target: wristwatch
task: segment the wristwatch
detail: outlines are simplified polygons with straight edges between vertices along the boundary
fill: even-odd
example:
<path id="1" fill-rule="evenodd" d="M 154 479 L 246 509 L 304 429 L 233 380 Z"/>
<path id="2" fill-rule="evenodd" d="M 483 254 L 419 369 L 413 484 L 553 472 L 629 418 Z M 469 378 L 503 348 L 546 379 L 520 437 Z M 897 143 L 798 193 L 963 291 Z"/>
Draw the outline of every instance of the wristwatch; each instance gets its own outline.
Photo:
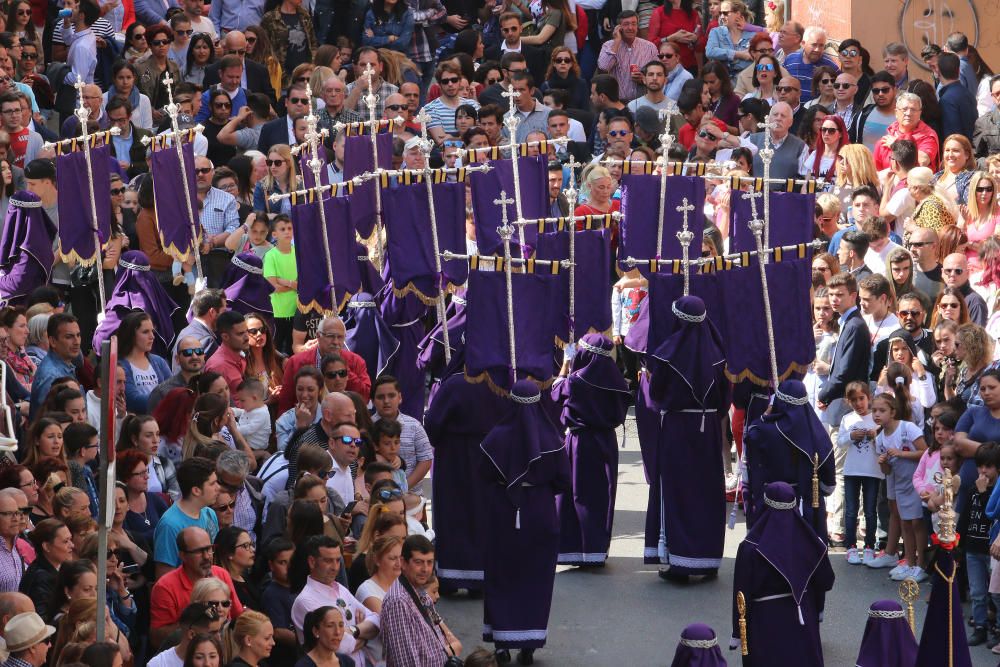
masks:
<path id="1" fill-rule="evenodd" d="M 353 637 L 355 640 L 359 639 L 360 635 L 360 630 L 358 626 L 352 626 L 351 629 L 351 633 Z"/>

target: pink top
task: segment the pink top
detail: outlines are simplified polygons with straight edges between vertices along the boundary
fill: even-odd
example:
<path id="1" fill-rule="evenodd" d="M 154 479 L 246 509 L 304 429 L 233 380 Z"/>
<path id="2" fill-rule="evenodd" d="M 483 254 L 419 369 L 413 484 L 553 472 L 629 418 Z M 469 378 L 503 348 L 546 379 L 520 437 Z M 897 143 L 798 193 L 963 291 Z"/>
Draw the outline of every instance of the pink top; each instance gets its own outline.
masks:
<path id="1" fill-rule="evenodd" d="M 994 234 L 998 221 L 998 216 L 996 213 L 982 225 L 977 225 L 971 222 L 966 223 L 965 230 L 970 245 L 966 249 L 966 254 L 970 272 L 979 271 L 981 268 L 977 250 L 972 247 L 972 244 L 977 244 L 987 239 Z"/>
<path id="2" fill-rule="evenodd" d="M 919 461 L 912 479 L 914 488 L 918 494 L 935 492 L 936 488 L 936 483 L 933 476 L 937 473 L 942 472 L 940 462 L 940 449 L 933 451 L 929 450 L 925 450 Z"/>

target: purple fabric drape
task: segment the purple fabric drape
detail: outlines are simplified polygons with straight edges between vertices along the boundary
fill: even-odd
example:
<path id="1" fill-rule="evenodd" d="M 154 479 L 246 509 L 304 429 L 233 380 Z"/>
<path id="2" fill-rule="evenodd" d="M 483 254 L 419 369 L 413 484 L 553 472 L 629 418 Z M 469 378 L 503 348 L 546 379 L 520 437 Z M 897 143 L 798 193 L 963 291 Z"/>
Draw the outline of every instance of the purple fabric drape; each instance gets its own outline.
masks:
<path id="1" fill-rule="evenodd" d="M 153 151 L 149 158 L 151 173 L 153 177 L 153 187 L 160 240 L 165 252 L 182 261 L 186 261 L 197 248 L 199 241 L 192 238 L 192 219 L 199 237 L 201 233 L 200 218 L 197 211 L 197 196 L 195 166 L 192 143 L 186 142 L 182 146 L 187 186 L 193 210 L 188 207 L 183 191 L 185 184 L 177 151 L 173 146 Z"/>
<path id="2" fill-rule="evenodd" d="M 767 240 L 770 247 L 798 244 L 811 241 L 814 222 L 815 194 L 808 194 L 777 192 L 770 192 L 770 228 Z M 756 251 L 756 241 L 747 223 L 753 216 L 750 200 L 742 198 L 742 193 L 734 192 L 731 200 L 730 221 L 730 252 Z M 764 219 L 764 204 L 763 197 L 757 197 L 755 203 L 759 219 Z"/>
<path id="3" fill-rule="evenodd" d="M 512 160 L 489 161 L 493 169 L 487 172 L 476 172 L 471 175 L 472 202 L 476 231 L 476 236 L 479 255 L 502 254 L 502 244 L 496 229 L 502 225 L 502 211 L 494 201 L 500 199 L 501 191 L 506 192 L 506 199 L 514 200 L 515 196 Z M 523 215 L 525 219 L 535 219 L 547 217 L 549 213 L 547 186 L 547 156 L 518 157 L 519 180 Z M 524 230 L 525 244 L 531 248 L 536 245 L 537 226 L 527 225 Z M 508 221 L 514 221 L 517 217 L 516 205 L 511 203 L 506 205 Z M 518 256 L 515 251 L 519 237 L 516 230 L 512 240 L 512 255 Z M 530 256 L 530 252 L 526 252 L 524 256 Z"/>
<path id="4" fill-rule="evenodd" d="M 298 165 L 299 173 L 302 177 L 303 189 L 309 189 L 316 186 L 315 178 L 309 164 L 313 156 L 312 152 L 308 146 L 303 146 L 298 156 Z M 329 173 L 327 169 L 327 162 L 325 158 L 325 150 L 321 149 L 319 152 L 318 158 L 321 164 L 320 175 L 320 185 L 329 185 Z"/>
<path id="5" fill-rule="evenodd" d="M 431 219 L 426 184 L 421 182 L 384 189 L 382 195 L 391 276 L 396 289 L 403 292 L 413 291 L 426 303 L 432 303 L 437 298 L 441 281 L 435 277 L 437 273 L 431 228 Z M 465 183 L 440 183 L 432 185 L 439 253 L 448 250 L 457 254 L 464 254 L 466 250 L 464 223 Z M 451 260 L 446 262 L 442 258 L 441 263 L 444 284 L 457 286 L 465 283 L 468 278 L 468 263 L 464 260 Z"/>
<path id="6" fill-rule="evenodd" d="M 273 319 L 273 309 L 270 297 L 275 288 L 263 277 L 263 260 L 251 251 L 233 256 L 222 283 L 228 307 L 245 315 L 254 312 Z"/>
<path id="7" fill-rule="evenodd" d="M 353 201 L 350 212 L 353 225 L 362 238 L 370 238 L 376 224 L 376 180 L 370 180 L 356 187 L 351 197 Z M 375 165 L 370 134 L 360 136 L 346 136 L 345 141 L 344 181 L 346 181 L 366 172 L 374 171 Z M 392 169 L 392 132 L 384 132 L 377 135 L 378 166 L 385 169 Z"/>
<path id="8" fill-rule="evenodd" d="M 588 333 L 603 333 L 609 331 L 612 323 L 610 306 L 611 284 L 606 278 L 606 269 L 610 264 L 610 230 L 585 230 L 575 232 L 575 313 L 574 332 L 577 339 Z M 569 259 L 569 232 L 540 233 L 537 238 L 536 259 L 549 260 Z M 569 270 L 560 271 L 558 301 L 554 304 L 558 321 L 556 336 L 561 342 L 567 342 L 569 335 Z"/>
<path id="9" fill-rule="evenodd" d="M 38 196 L 28 191 L 18 191 L 11 198 L 0 237 L 0 302 L 16 306 L 35 289 L 47 283 L 54 261 L 53 243 L 58 232 L 42 206 Z"/>
<path id="10" fill-rule="evenodd" d="M 327 194 L 323 200 L 326 217 L 328 240 L 336 294 L 337 304 L 330 304 L 330 288 L 323 242 L 320 211 L 314 202 L 295 203 L 292 207 L 292 218 L 298 279 L 298 298 L 300 311 L 340 311 L 351 297 L 360 290 L 361 279 L 354 238 L 354 229 L 350 223 L 351 198 L 336 197 L 330 198 Z"/>
<path id="11" fill-rule="evenodd" d="M 690 257 L 699 257 L 704 226 L 702 212 L 705 195 L 704 179 L 696 177 L 667 176 L 662 242 L 661 248 L 656 249 L 660 189 L 660 175 L 626 174 L 622 180 L 622 201 L 621 210 L 624 216 L 620 226 L 619 261 L 631 256 L 636 259 L 678 259 L 682 257 L 681 246 L 676 234 L 683 228 L 683 215 L 676 210 L 685 197 L 694 209 L 688 212 L 689 230 L 695 234 L 690 249 Z M 644 277 L 649 275 L 648 265 L 636 265 Z M 620 261 L 621 270 L 629 269 Z"/>
<path id="12" fill-rule="evenodd" d="M 108 164 L 109 147 L 105 145 L 90 149 L 93 180 L 93 199 L 96 210 L 97 225 L 95 229 L 94 218 L 86 158 L 83 149 L 57 156 L 56 161 L 57 171 L 58 205 L 60 213 L 59 236 L 59 253 L 64 262 L 71 265 L 77 262 L 89 264 L 97 259 L 98 250 L 95 246 L 94 235 L 96 230 L 102 246 L 110 237 L 111 200 L 110 195 L 110 171 Z"/>

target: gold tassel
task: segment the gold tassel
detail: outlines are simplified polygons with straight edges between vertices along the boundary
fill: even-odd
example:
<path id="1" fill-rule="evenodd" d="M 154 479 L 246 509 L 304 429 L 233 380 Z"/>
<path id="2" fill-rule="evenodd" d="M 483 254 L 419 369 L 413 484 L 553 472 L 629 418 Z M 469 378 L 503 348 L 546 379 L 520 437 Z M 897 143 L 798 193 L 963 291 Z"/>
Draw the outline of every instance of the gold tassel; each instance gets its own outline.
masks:
<path id="1" fill-rule="evenodd" d="M 812 488 L 812 508 L 819 508 L 819 479 L 818 475 L 819 467 L 819 462 L 818 453 L 814 453 L 813 465 Z"/>
<path id="2" fill-rule="evenodd" d="M 746 604 L 743 592 L 737 592 L 736 600 L 739 619 L 739 627 L 741 650 L 741 654 L 745 656 L 749 655 L 746 614 Z"/>

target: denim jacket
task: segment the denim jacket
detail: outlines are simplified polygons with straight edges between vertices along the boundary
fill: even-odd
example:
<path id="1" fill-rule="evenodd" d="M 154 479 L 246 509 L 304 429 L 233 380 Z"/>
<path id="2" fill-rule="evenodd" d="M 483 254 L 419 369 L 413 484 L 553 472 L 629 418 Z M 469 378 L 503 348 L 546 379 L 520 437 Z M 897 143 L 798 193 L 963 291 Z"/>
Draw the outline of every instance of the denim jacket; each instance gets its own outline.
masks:
<path id="1" fill-rule="evenodd" d="M 131 365 L 126 359 L 120 359 L 119 364 L 125 369 L 125 387 L 126 405 L 129 412 L 140 414 L 145 414 L 147 409 L 148 394 L 140 392 L 135 384 Z M 148 356 L 150 367 L 156 374 L 160 383 L 164 382 L 171 377 L 170 366 L 162 357 L 150 353 Z"/>
<path id="2" fill-rule="evenodd" d="M 362 36 L 363 45 L 378 48 L 387 48 L 409 55 L 414 26 L 413 13 L 407 8 L 401 17 L 394 13 L 389 16 L 388 20 L 376 20 L 373 8 L 366 11 Z M 393 42 L 388 41 L 390 36 L 397 37 Z M 369 36 L 369 31 L 374 34 Z"/>

